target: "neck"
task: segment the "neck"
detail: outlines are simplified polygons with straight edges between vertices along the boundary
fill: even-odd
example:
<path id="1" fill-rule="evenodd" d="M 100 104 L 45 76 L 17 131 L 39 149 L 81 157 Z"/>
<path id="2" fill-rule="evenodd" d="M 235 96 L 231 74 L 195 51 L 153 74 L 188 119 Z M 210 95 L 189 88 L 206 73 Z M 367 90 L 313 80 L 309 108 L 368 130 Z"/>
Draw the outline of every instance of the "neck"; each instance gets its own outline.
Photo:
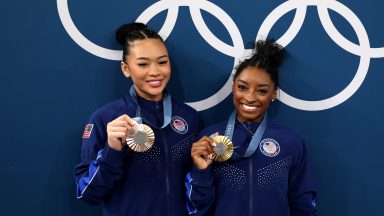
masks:
<path id="1" fill-rule="evenodd" d="M 236 115 L 236 117 L 237 121 L 241 122 L 254 123 L 258 123 L 260 124 L 264 117 L 264 113 L 263 116 L 262 116 L 259 118 L 250 119 L 244 118 L 239 117 L 239 115 Z"/>
<path id="2" fill-rule="evenodd" d="M 143 93 L 136 90 L 136 87 L 135 90 L 137 96 L 149 101 L 160 102 L 163 100 L 163 93 L 162 93 L 158 95 L 153 95 L 143 94 Z"/>

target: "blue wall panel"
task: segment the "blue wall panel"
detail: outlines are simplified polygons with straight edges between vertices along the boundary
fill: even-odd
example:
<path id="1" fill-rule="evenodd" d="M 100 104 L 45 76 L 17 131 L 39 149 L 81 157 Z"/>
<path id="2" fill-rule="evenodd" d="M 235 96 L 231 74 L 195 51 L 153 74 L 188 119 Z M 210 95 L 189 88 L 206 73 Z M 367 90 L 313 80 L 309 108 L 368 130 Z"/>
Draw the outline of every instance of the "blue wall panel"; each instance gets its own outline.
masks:
<path id="1" fill-rule="evenodd" d="M 0 36 L 1 53 L 0 76 L 0 127 L 1 145 L 0 168 L 0 215 L 101 215 L 100 207 L 90 207 L 75 199 L 75 186 L 72 177 L 72 167 L 78 163 L 82 132 L 86 120 L 92 111 L 104 104 L 126 94 L 131 83 L 120 73 L 119 47 L 114 38 L 114 31 L 120 24 L 138 19 L 146 22 L 166 38 L 172 62 L 172 77 L 169 88 L 177 99 L 190 103 L 197 109 L 206 125 L 225 119 L 233 108 L 227 82 L 234 66 L 248 51 L 258 35 L 279 39 L 290 54 L 281 69 L 281 95 L 271 108 L 272 117 L 295 130 L 304 137 L 315 169 L 320 191 L 318 203 L 320 215 L 377 216 L 383 214 L 384 174 L 384 147 L 380 139 L 383 129 L 382 123 L 384 119 L 382 94 L 384 59 L 384 29 L 382 25 L 384 2 L 376 0 L 362 2 L 357 0 L 345 1 L 320 0 L 260 1 L 176 1 L 134 1 L 128 0 L 104 1 L 40 0 L 30 1 L 5 1 L 0 8 L 1 31 Z M 212 96 L 212 100 L 205 103 L 192 103 L 204 101 Z M 81 36 L 88 44 L 77 41 Z"/>

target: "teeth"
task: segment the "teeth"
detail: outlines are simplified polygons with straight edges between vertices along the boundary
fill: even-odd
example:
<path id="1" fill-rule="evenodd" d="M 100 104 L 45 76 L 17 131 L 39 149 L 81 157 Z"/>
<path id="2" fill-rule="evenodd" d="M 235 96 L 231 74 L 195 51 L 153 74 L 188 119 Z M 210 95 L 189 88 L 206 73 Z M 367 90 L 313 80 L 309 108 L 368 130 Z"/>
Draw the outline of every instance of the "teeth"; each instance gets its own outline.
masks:
<path id="1" fill-rule="evenodd" d="M 242 107 L 246 110 L 249 111 L 253 111 L 257 109 L 257 106 L 251 106 L 243 104 L 242 103 Z"/>
<path id="2" fill-rule="evenodd" d="M 146 81 L 151 84 L 156 85 L 160 84 L 160 81 Z"/>

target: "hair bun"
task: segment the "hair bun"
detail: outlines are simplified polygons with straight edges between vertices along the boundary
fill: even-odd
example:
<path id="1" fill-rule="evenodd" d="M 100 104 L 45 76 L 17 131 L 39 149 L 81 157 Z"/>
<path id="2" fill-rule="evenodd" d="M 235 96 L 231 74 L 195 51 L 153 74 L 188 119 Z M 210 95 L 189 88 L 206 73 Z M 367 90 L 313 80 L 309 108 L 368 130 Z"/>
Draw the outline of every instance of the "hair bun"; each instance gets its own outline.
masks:
<path id="1" fill-rule="evenodd" d="M 125 24 L 119 27 L 116 31 L 116 39 L 119 44 L 123 45 L 126 43 L 126 39 L 130 34 L 134 34 L 135 32 L 139 32 L 145 29 L 148 29 L 148 26 L 142 23 L 138 23 L 134 22 L 134 23 Z"/>
<path id="2" fill-rule="evenodd" d="M 277 68 L 281 63 L 284 55 L 283 51 L 283 47 L 277 43 L 271 40 L 259 40 L 255 45 L 255 53 L 253 57 L 262 62 L 266 64 L 270 67 Z"/>

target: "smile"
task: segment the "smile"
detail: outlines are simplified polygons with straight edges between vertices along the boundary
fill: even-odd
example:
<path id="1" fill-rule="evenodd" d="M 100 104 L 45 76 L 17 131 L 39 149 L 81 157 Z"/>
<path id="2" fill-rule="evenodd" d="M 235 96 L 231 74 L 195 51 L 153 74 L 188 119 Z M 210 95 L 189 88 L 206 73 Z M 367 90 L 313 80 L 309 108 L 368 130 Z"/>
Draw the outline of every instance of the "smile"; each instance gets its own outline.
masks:
<path id="1" fill-rule="evenodd" d="M 253 111 L 257 110 L 258 106 L 252 105 L 241 104 L 241 106 L 244 110 L 249 111 Z"/>
<path id="2" fill-rule="evenodd" d="M 147 82 L 149 86 L 154 87 L 160 87 L 162 83 L 162 81 L 160 80 L 152 80 L 150 81 L 145 81 Z"/>

